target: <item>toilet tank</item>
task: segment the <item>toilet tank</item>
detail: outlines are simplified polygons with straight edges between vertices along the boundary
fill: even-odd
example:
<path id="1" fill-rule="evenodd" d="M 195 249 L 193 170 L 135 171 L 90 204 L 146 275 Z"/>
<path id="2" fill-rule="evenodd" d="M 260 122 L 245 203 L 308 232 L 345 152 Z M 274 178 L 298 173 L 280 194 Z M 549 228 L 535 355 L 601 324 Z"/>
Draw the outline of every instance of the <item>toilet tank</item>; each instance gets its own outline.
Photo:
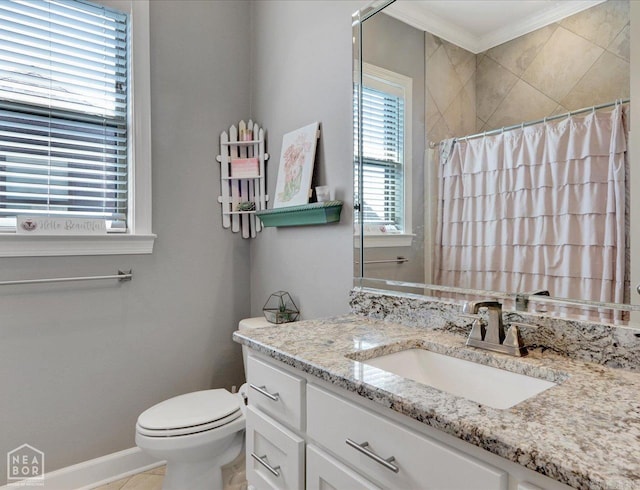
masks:
<path id="1" fill-rule="evenodd" d="M 254 329 L 272 326 L 276 325 L 266 320 L 267 319 L 263 316 L 259 317 L 256 317 L 244 319 L 239 322 L 238 330 L 242 332 Z M 247 366 L 247 362 L 248 348 L 243 345 L 242 348 L 243 361 L 245 376 L 246 380 Z"/>

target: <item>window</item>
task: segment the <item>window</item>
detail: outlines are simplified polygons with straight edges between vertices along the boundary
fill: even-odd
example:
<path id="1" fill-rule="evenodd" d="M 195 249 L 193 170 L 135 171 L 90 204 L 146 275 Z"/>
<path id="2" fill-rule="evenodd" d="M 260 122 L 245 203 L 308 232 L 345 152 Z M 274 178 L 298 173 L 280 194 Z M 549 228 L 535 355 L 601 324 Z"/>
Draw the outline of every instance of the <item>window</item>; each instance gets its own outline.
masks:
<path id="1" fill-rule="evenodd" d="M 403 246 L 411 244 L 411 201 L 410 196 L 411 174 L 411 143 L 410 132 L 405 129 L 410 127 L 412 79 L 365 63 L 363 67 L 362 107 L 362 140 L 363 157 L 362 162 L 363 196 L 362 200 L 365 240 L 365 246 Z"/>
<path id="2" fill-rule="evenodd" d="M 150 144 L 148 121 L 148 2 L 129 1 L 90 3 L 79 0 L 3 0 L 0 4 L 0 30 L 3 40 L 0 53 L 0 256 L 120 253 L 149 253 L 153 244 L 153 236 L 150 232 Z M 109 236 L 97 247 L 98 238 L 56 237 L 56 241 L 36 240 L 40 245 L 23 247 L 24 242 L 36 237 L 15 234 L 16 215 L 99 218 L 106 221 Z M 146 84 L 147 95 L 133 103 Z M 134 36 L 143 42 L 132 42 Z M 131 15 L 135 8 L 139 15 Z M 111 8 L 108 3 L 122 8 Z"/>

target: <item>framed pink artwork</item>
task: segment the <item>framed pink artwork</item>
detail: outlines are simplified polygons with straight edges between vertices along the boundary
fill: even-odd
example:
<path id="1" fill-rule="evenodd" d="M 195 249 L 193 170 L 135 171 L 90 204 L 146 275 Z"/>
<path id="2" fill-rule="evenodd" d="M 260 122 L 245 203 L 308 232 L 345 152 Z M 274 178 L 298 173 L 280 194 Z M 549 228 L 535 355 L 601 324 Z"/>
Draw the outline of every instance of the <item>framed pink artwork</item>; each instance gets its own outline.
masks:
<path id="1" fill-rule="evenodd" d="M 279 208 L 307 204 L 309 200 L 317 140 L 319 136 L 319 123 L 315 122 L 309 125 L 283 135 L 282 151 L 278 171 L 273 208 Z"/>

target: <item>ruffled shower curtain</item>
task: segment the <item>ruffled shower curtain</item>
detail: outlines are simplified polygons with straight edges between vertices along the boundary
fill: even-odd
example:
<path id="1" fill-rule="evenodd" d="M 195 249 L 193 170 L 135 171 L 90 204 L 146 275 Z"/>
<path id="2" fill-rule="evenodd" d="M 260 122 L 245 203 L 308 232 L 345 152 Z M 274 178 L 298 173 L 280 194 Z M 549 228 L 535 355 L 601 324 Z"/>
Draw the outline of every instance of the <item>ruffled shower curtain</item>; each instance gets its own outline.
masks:
<path id="1" fill-rule="evenodd" d="M 480 138 L 441 143 L 438 218 L 436 234 L 434 278 L 437 284 L 497 291 L 525 292 L 540 289 L 548 289 L 552 296 L 622 303 L 629 298 L 625 296 L 627 232 L 625 227 L 627 156 L 627 133 L 625 123 L 625 109 L 618 104 L 611 112 L 592 112 L 585 116 L 572 116 L 558 122 L 547 122 Z"/>

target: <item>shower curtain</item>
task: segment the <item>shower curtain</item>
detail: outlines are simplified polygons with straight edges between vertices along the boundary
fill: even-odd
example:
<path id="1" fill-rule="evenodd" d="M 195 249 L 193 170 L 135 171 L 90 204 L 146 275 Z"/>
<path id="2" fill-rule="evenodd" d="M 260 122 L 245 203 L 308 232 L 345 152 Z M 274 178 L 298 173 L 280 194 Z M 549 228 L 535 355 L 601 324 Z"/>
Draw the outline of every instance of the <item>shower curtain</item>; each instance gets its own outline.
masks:
<path id="1" fill-rule="evenodd" d="M 438 215 L 434 271 L 436 283 L 476 289 L 518 292 L 548 289 L 552 296 L 612 302 L 625 302 L 625 288 L 627 233 L 625 228 L 627 147 L 625 110 L 620 104 L 609 112 L 592 112 L 584 116 L 571 116 L 560 121 L 547 122 L 474 139 L 441 142 Z"/>

